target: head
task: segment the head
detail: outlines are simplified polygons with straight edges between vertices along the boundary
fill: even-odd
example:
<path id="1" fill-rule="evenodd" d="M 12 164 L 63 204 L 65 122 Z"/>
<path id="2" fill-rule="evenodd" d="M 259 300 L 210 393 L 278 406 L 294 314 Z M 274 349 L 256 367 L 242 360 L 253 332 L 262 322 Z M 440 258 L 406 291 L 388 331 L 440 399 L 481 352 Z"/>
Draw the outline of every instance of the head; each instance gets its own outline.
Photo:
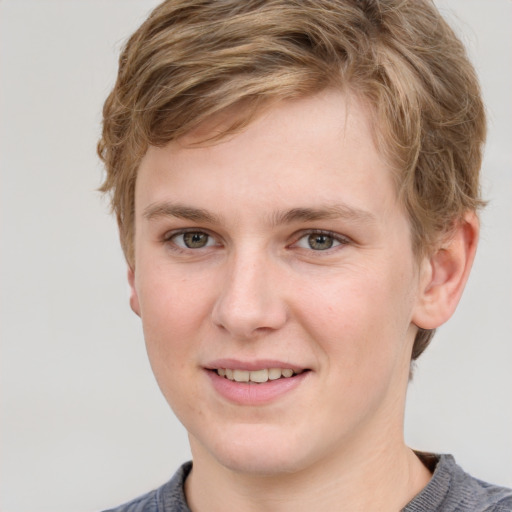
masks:
<path id="1" fill-rule="evenodd" d="M 103 190 L 111 192 L 129 270 L 132 309 L 141 316 L 150 362 L 165 397 L 190 434 L 193 459 L 241 472 L 284 475 L 327 463 L 363 459 L 387 448 L 392 457 L 403 443 L 402 425 L 410 363 L 425 348 L 433 330 L 452 314 L 467 278 L 477 240 L 478 176 L 484 132 L 483 110 L 474 74 L 457 39 L 428 0 L 394 1 L 175 0 L 160 5 L 129 41 L 121 56 L 118 80 L 105 105 L 103 137 L 99 149 L 108 169 Z"/>
<path id="2" fill-rule="evenodd" d="M 104 106 L 104 122 L 99 154 L 106 164 L 107 174 L 102 190 L 110 193 L 119 225 L 121 242 L 129 267 L 135 266 L 134 239 L 135 189 L 140 162 L 150 147 L 161 147 L 178 140 L 206 125 L 210 127 L 201 143 L 212 144 L 244 129 L 264 112 L 283 101 L 309 97 L 328 89 L 336 89 L 356 98 L 368 107 L 376 146 L 391 168 L 397 196 L 410 222 L 412 250 L 418 259 L 435 250 L 467 212 L 476 211 L 482 204 L 479 194 L 479 174 L 485 130 L 484 112 L 477 80 L 461 43 L 429 0 L 308 0 L 304 2 L 247 0 L 200 1 L 196 0 L 170 0 L 158 6 L 127 43 L 121 55 L 118 79 Z M 411 357 L 415 360 L 429 343 L 434 330 L 418 329 Z"/>

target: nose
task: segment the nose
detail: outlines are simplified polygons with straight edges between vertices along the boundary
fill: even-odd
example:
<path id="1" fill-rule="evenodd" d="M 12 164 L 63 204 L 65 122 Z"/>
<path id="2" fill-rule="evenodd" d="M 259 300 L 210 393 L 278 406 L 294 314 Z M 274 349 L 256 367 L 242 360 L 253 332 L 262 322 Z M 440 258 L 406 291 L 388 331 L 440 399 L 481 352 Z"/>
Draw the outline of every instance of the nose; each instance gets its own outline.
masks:
<path id="1" fill-rule="evenodd" d="M 232 336 L 238 339 L 248 339 L 280 329 L 286 323 L 288 314 L 285 302 L 281 294 L 283 288 L 279 270 L 269 258 L 251 253 L 235 255 L 227 265 L 227 270 L 224 276 L 213 308 L 212 315 L 213 322 Z"/>

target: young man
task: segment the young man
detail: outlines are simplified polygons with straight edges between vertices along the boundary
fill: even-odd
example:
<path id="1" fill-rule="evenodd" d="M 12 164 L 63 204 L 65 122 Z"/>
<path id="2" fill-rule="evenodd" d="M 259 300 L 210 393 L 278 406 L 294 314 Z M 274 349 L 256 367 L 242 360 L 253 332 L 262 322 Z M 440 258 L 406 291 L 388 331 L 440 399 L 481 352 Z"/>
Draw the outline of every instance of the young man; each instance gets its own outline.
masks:
<path id="1" fill-rule="evenodd" d="M 104 107 L 104 128 L 99 150 L 108 170 L 103 190 L 111 193 L 128 267 L 132 310 L 141 317 L 151 365 L 164 396 L 189 433 L 193 462 L 184 465 L 166 485 L 116 510 L 122 511 L 313 510 L 342 511 L 512 510 L 512 492 L 480 482 L 464 473 L 451 457 L 415 453 L 403 443 L 403 416 L 411 363 L 426 349 L 435 329 L 453 314 L 469 274 L 478 239 L 479 177 L 485 122 L 478 84 L 463 48 L 430 1 L 284 0 L 169 0 L 158 7 L 132 37 L 121 55 L 118 80 Z"/>

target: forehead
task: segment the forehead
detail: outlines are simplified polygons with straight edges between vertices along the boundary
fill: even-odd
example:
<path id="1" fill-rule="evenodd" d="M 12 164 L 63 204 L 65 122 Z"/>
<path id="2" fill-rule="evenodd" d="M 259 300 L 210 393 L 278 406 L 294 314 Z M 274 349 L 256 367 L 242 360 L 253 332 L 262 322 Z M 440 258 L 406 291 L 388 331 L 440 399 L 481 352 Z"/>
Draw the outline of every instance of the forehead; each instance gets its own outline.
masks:
<path id="1" fill-rule="evenodd" d="M 257 108 L 246 102 L 241 102 L 231 106 L 205 121 L 172 144 L 181 148 L 209 147 L 232 140 L 237 134 L 243 138 L 244 132 L 251 140 L 256 134 L 264 132 L 270 137 L 282 128 L 292 125 L 296 127 L 296 135 L 307 137 L 310 144 L 316 143 L 315 135 L 330 130 L 334 136 L 341 135 L 346 137 L 358 129 L 360 137 L 364 133 L 369 136 L 368 142 L 375 144 L 377 131 L 373 119 L 373 108 L 365 97 L 357 95 L 348 89 L 344 91 L 337 87 L 331 87 L 301 97 L 285 98 L 271 98 L 263 100 Z M 272 126 L 272 132 L 267 130 Z"/>
<path id="2" fill-rule="evenodd" d="M 215 119 L 179 140 L 173 142 L 162 148 L 150 147 L 141 163 L 137 184 L 136 211 L 162 201 L 174 200 L 178 194 L 181 202 L 211 202 L 213 193 L 228 202 L 217 207 L 227 208 L 230 203 L 256 205 L 265 212 L 307 206 L 344 204 L 358 210 L 366 209 L 368 200 L 393 202 L 395 198 L 389 166 L 376 147 L 370 112 L 366 105 L 356 97 L 336 90 L 327 90 L 303 99 L 282 101 L 266 109 L 242 131 L 225 135 L 219 141 L 207 142 L 227 129 L 231 121 L 229 116 Z"/>

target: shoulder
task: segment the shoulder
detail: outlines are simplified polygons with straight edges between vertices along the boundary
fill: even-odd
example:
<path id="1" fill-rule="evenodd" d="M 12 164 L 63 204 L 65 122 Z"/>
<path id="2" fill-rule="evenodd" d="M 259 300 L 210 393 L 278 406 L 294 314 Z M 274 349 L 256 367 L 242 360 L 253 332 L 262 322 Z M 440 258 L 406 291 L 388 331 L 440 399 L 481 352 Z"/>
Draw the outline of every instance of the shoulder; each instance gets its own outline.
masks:
<path id="1" fill-rule="evenodd" d="M 158 500 L 157 496 L 160 489 L 156 489 L 133 500 L 129 502 L 112 509 L 105 510 L 104 512 L 158 512 Z"/>
<path id="2" fill-rule="evenodd" d="M 448 455 L 435 456 L 436 462 L 432 479 L 426 487 L 404 508 L 404 512 L 422 512 L 427 511 L 448 512 L 461 512 L 465 511 L 480 512 L 512 512 L 512 490 L 484 482 L 464 472 L 462 468 L 457 465 L 453 457 Z M 420 455 L 421 459 L 425 460 L 428 455 Z"/>
<path id="3" fill-rule="evenodd" d="M 169 481 L 160 487 L 154 490 L 118 507 L 103 511 L 106 512 L 190 512 L 186 502 L 184 491 L 184 483 L 186 478 L 190 472 L 192 465 L 191 461 L 183 464 Z"/>
<path id="4" fill-rule="evenodd" d="M 477 503 L 483 512 L 512 512 L 512 489 L 505 488 L 487 483 L 467 475 L 468 485 L 467 487 L 470 492 L 473 488 L 475 490 L 474 494 L 480 501 Z"/>

